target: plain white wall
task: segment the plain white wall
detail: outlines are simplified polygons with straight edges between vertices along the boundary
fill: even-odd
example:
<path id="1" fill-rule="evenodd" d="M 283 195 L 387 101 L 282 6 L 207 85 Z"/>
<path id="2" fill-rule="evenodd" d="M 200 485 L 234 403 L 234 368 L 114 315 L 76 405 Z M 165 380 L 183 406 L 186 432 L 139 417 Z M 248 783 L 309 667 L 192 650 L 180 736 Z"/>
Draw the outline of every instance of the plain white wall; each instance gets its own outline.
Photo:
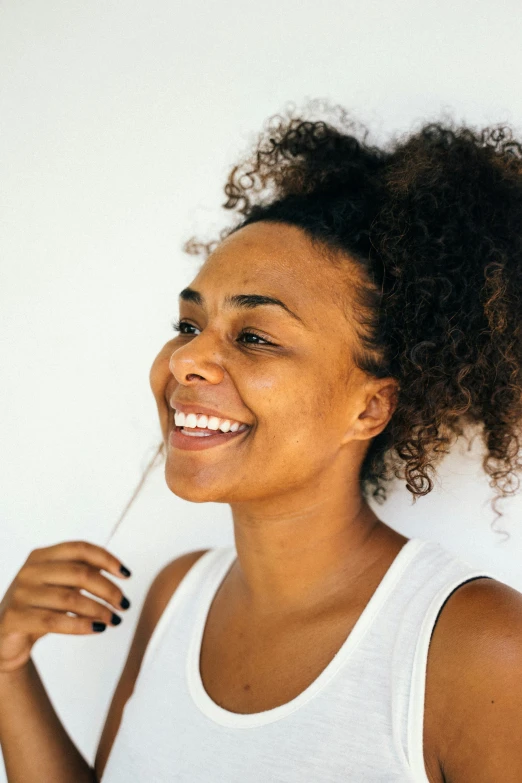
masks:
<path id="1" fill-rule="evenodd" d="M 147 374 L 155 354 L 170 336 L 179 290 L 193 278 L 202 259 L 183 255 L 180 245 L 191 235 L 212 239 L 231 218 L 221 207 L 225 177 L 269 117 L 291 100 L 300 105 L 308 98 L 324 97 L 341 104 L 371 129 L 375 143 L 447 110 L 457 119 L 480 126 L 500 122 L 522 126 L 522 95 L 516 78 L 522 69 L 522 19 L 518 1 L 453 0 L 334 0 L 312 3 L 301 0 L 154 2 L 126 0 L 4 0 L 0 13 L 0 112 L 2 119 L 0 151 L 0 319 L 1 404 L 0 589 L 2 595 L 32 548 L 80 538 L 103 545 L 161 436 Z M 229 508 L 220 504 L 191 504 L 170 494 L 158 467 L 108 547 L 134 572 L 124 586 L 133 604 L 121 625 L 97 636 L 48 635 L 34 647 L 34 658 L 55 706 L 75 742 L 91 763 L 108 704 L 125 658 L 146 589 L 161 566 L 184 550 L 233 543 Z M 482 449 L 478 438 L 471 452 L 460 442 L 442 465 L 434 492 L 412 505 L 410 493 L 398 485 L 385 506 L 373 505 L 380 517 L 405 535 L 434 539 L 522 591 L 522 492 L 500 504 L 502 526 L 512 537 L 506 542 L 492 531 L 491 491 L 480 463 Z"/>

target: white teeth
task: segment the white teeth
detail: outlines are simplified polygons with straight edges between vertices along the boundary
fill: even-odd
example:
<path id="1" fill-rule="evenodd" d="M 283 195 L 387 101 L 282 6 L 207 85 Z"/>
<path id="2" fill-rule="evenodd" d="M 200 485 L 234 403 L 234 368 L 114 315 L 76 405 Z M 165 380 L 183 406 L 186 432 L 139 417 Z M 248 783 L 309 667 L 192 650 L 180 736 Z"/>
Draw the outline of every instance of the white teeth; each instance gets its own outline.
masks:
<path id="1" fill-rule="evenodd" d="M 175 410 L 174 415 L 175 425 L 183 428 L 205 428 L 216 431 L 219 430 L 225 433 L 229 431 L 234 432 L 246 430 L 248 425 L 234 421 L 221 419 L 215 416 L 208 416 L 204 414 L 197 414 L 193 413 L 185 414 L 183 412 Z"/>
<path id="2" fill-rule="evenodd" d="M 185 416 L 185 427 L 191 428 L 195 428 L 197 425 L 197 419 L 196 414 L 192 413 L 189 413 L 189 414 Z"/>

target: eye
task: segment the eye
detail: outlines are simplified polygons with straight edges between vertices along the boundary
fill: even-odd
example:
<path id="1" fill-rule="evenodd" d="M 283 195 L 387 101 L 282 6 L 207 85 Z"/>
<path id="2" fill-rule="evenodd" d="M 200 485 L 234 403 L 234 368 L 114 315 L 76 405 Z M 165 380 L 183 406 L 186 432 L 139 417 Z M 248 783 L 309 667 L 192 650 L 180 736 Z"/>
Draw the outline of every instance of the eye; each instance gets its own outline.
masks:
<path id="1" fill-rule="evenodd" d="M 244 343 L 247 345 L 259 345 L 263 344 L 270 345 L 274 345 L 274 344 L 266 340 L 259 335 L 255 332 L 247 330 L 243 330 L 240 334 L 238 339 L 244 336 L 250 336 L 262 341 L 261 343 L 255 342 L 250 343 L 248 342 Z M 188 327 L 194 329 L 198 328 L 188 322 L 181 320 L 179 320 L 172 323 L 173 330 L 178 331 L 182 334 L 193 334 L 192 332 L 188 332 L 184 331 L 184 327 Z"/>
<path id="2" fill-rule="evenodd" d="M 187 334 L 184 332 L 182 327 L 187 326 L 194 328 L 192 325 L 185 321 L 179 320 L 172 322 L 172 327 L 174 331 L 178 331 L 183 334 Z"/>

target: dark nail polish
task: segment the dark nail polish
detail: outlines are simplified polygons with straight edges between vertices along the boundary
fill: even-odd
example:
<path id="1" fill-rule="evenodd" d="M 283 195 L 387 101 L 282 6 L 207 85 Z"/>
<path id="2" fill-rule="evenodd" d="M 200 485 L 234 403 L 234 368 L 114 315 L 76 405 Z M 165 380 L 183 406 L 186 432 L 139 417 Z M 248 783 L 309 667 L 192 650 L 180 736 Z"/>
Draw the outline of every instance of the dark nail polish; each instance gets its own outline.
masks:
<path id="1" fill-rule="evenodd" d="M 111 619 L 111 624 L 113 625 L 117 625 L 121 623 L 121 618 L 117 615 L 113 613 Z"/>
<path id="2" fill-rule="evenodd" d="M 104 631 L 106 627 L 106 624 L 100 622 L 94 621 L 96 622 L 92 622 L 92 627 L 93 631 L 98 632 Z"/>
<path id="3" fill-rule="evenodd" d="M 129 577 L 131 574 L 131 572 L 123 565 L 120 566 L 120 571 L 124 576 Z"/>
<path id="4" fill-rule="evenodd" d="M 130 606 L 130 601 L 125 597 L 124 596 L 121 600 L 120 605 L 122 609 L 128 609 Z"/>

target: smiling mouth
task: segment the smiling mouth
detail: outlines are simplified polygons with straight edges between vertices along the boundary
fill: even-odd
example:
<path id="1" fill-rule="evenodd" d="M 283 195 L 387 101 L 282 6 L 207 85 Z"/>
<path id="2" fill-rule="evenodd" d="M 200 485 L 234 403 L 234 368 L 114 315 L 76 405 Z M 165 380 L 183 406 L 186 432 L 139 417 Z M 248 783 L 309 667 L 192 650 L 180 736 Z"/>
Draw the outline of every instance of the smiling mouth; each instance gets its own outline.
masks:
<path id="1" fill-rule="evenodd" d="M 199 430 L 203 431 L 208 430 L 212 431 L 235 432 L 239 430 L 243 431 L 251 426 L 241 421 L 226 417 L 221 417 L 215 413 L 192 412 L 181 411 L 175 407 L 177 406 L 172 399 L 170 405 L 173 410 L 173 420 L 175 425 L 183 427 L 187 430 Z"/>
<path id="2" fill-rule="evenodd" d="M 246 424 L 241 424 L 238 428 L 223 430 L 220 428 L 198 427 L 187 427 L 187 425 L 177 425 L 172 421 L 172 429 L 180 432 L 189 437 L 211 437 L 217 435 L 229 435 L 239 434 L 252 428 Z"/>

